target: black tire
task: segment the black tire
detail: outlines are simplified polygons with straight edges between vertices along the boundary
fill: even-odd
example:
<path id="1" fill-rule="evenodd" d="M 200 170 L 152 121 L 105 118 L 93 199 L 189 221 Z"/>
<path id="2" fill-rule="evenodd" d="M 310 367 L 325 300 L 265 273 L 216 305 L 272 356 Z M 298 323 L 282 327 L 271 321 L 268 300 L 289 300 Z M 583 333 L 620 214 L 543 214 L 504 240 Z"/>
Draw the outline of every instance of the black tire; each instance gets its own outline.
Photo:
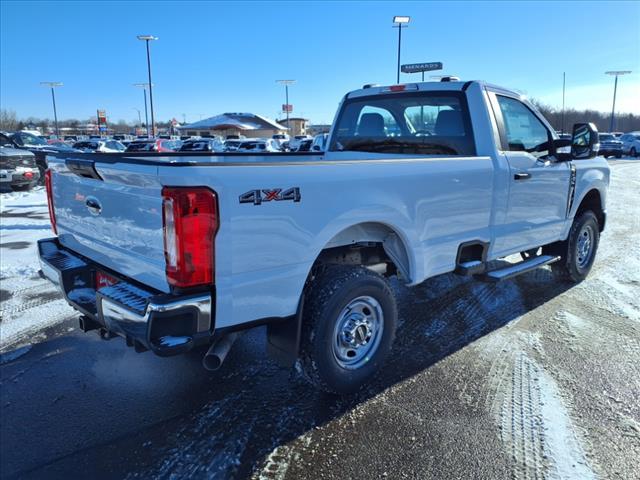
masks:
<path id="1" fill-rule="evenodd" d="M 576 283 L 580 282 L 586 278 L 592 267 L 596 255 L 599 242 L 599 225 L 596 214 L 589 210 L 580 213 L 574 220 L 567 240 L 553 246 L 552 251 L 548 252 L 561 255 L 561 259 L 551 265 L 553 271 L 566 279 Z M 590 244 L 588 256 L 584 255 L 584 251 L 579 251 L 580 238 L 587 234 L 590 239 Z M 585 234 L 586 229 L 591 231 Z"/>
<path id="2" fill-rule="evenodd" d="M 386 279 L 378 274 L 360 266 L 331 265 L 321 268 L 315 276 L 305 297 L 300 355 L 300 363 L 304 377 L 316 387 L 328 393 L 345 394 L 356 392 L 369 382 L 383 364 L 392 347 L 397 325 L 397 310 L 394 295 Z M 352 317 L 356 321 L 367 319 L 372 315 L 380 316 L 381 311 L 381 319 L 375 323 L 383 325 L 370 338 L 366 343 L 346 350 L 345 362 L 356 361 L 348 358 L 353 351 L 356 356 L 369 352 L 355 364 L 342 363 L 338 353 L 345 344 L 339 327 Z M 376 329 L 361 326 L 354 329 L 353 340 L 365 340 L 361 329 L 366 330 L 365 335 Z M 372 299 L 376 302 L 372 308 L 354 306 L 352 310 L 345 310 L 348 305 L 358 305 L 359 299 Z M 362 308 L 362 313 L 356 313 L 356 308 Z"/>
<path id="3" fill-rule="evenodd" d="M 630 150 L 629 155 L 633 158 L 635 158 L 637 154 L 635 147 L 632 147 Z"/>
<path id="4" fill-rule="evenodd" d="M 618 159 L 622 158 L 622 155 L 623 154 L 619 153 L 615 155 L 615 158 Z"/>

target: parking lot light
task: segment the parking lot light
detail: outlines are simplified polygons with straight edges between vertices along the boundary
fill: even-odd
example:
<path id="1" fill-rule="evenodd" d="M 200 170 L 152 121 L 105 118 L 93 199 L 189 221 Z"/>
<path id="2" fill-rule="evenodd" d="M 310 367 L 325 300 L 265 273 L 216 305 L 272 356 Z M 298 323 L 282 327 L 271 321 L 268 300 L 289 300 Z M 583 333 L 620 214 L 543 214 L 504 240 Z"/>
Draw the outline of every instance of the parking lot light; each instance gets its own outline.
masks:
<path id="1" fill-rule="evenodd" d="M 149 42 L 151 41 L 158 40 L 158 37 L 154 37 L 153 35 L 137 35 L 138 40 L 145 41 L 146 43 L 147 63 L 148 73 L 149 96 L 151 115 L 151 126 L 154 137 L 155 135 L 155 122 L 153 101 L 152 88 L 151 63 L 150 65 L 150 49 Z M 148 131 L 148 124 L 147 126 L 147 133 Z"/>
<path id="2" fill-rule="evenodd" d="M 147 101 L 146 90 L 148 85 L 150 85 L 151 84 L 143 83 L 135 83 L 137 84 L 133 84 L 133 86 L 141 88 L 143 88 L 144 97 L 145 117 L 145 129 L 147 133 L 147 137 L 150 138 L 149 129 L 148 116 L 147 105 Z"/>
<path id="3" fill-rule="evenodd" d="M 632 73 L 631 71 L 608 71 L 604 74 L 615 76 L 613 101 L 611 118 L 610 125 L 610 132 L 613 132 L 615 128 L 615 106 L 617 89 L 618 77 L 619 76 Z"/>
<path id="4" fill-rule="evenodd" d="M 54 115 L 55 128 L 56 132 L 56 137 L 58 138 L 60 137 L 58 124 L 56 104 L 55 97 L 54 89 L 57 87 L 63 86 L 63 82 L 40 82 L 41 86 L 46 86 L 51 88 L 52 99 Z"/>
<path id="5" fill-rule="evenodd" d="M 401 60 L 401 36 L 402 28 L 407 27 L 410 20 L 410 16 L 394 16 L 393 18 L 394 28 L 398 28 L 398 43 L 397 66 L 397 84 L 401 83 L 400 82 Z"/>

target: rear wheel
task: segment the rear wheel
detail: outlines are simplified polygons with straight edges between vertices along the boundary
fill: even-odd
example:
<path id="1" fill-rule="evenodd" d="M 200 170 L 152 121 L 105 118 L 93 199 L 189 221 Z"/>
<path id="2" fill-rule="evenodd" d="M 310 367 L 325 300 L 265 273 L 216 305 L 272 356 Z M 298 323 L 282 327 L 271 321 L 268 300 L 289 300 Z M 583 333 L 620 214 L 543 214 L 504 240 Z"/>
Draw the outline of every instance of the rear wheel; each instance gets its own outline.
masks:
<path id="1" fill-rule="evenodd" d="M 557 262 L 552 264 L 552 269 L 563 277 L 577 283 L 585 279 L 592 267 L 599 243 L 599 225 L 596 215 L 591 211 L 584 211 L 575 218 L 570 231 L 568 239 L 564 242 L 557 244 L 552 247 L 553 252 L 548 252 L 561 255 L 561 259 Z"/>
<path id="2" fill-rule="evenodd" d="M 633 147 L 631 148 L 629 153 L 631 157 L 635 158 L 637 156 L 637 152 L 635 148 L 636 147 Z"/>
<path id="3" fill-rule="evenodd" d="M 385 278 L 363 267 L 333 265 L 325 267 L 315 276 L 305 299 L 300 361 L 305 378 L 317 387 L 327 392 L 342 394 L 355 392 L 363 387 L 379 370 L 392 347 L 397 321 L 396 303 L 390 287 Z"/>

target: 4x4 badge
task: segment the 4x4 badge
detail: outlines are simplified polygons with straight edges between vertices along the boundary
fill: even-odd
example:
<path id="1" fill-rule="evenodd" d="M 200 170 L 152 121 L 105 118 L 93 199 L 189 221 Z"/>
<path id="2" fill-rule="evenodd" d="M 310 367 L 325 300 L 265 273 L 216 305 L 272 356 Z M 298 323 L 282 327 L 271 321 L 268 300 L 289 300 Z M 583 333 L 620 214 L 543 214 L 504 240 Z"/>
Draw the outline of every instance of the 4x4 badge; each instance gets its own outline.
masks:
<path id="1" fill-rule="evenodd" d="M 239 196 L 239 203 L 250 203 L 256 205 L 260 205 L 264 202 L 277 201 L 287 201 L 300 202 L 301 196 L 299 187 L 294 187 L 284 190 L 280 188 L 272 189 L 251 190 Z"/>

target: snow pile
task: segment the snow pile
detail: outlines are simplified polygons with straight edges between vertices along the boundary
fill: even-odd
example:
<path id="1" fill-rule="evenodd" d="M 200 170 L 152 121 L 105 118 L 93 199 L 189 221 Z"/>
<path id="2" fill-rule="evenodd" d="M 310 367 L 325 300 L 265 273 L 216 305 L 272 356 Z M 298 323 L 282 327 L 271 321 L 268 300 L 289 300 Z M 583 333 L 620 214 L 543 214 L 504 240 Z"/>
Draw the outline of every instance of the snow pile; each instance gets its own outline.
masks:
<path id="1" fill-rule="evenodd" d="M 59 323 L 73 315 L 73 310 L 68 306 L 54 286 L 49 282 L 42 279 L 38 276 L 39 266 L 37 248 L 37 240 L 52 236 L 44 187 L 38 187 L 29 192 L 0 193 L 0 351 L 18 342 L 27 342 L 31 336 L 43 328 Z"/>

